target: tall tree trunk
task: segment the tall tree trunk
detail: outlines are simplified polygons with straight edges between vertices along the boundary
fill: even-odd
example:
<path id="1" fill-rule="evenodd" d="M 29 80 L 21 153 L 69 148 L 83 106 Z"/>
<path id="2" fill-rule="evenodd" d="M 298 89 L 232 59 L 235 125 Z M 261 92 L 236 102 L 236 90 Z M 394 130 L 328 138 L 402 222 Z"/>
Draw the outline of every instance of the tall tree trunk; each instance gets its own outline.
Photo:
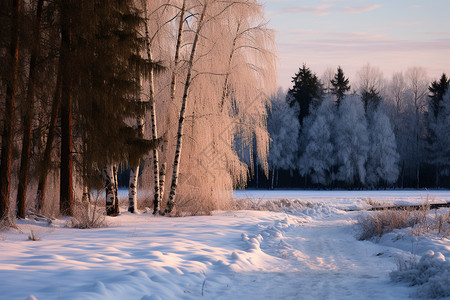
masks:
<path id="1" fill-rule="evenodd" d="M 9 199 L 11 172 L 12 150 L 14 130 L 14 124 L 16 99 L 18 78 L 19 50 L 19 30 L 21 22 L 21 0 L 12 0 L 12 16 L 10 50 L 9 66 L 8 70 L 9 76 L 7 83 L 4 116 L 3 121 L 2 146 L 0 168 L 0 219 L 6 219 L 10 224 L 11 222 L 9 215 Z"/>
<path id="2" fill-rule="evenodd" d="M 113 168 L 110 164 L 110 166 L 104 168 L 102 174 L 103 179 L 105 188 L 106 198 L 106 213 L 109 217 L 110 216 L 115 214 L 115 198 L 116 200 L 115 191 L 115 184 Z"/>
<path id="3" fill-rule="evenodd" d="M 183 31 L 185 21 L 186 7 L 186 0 L 183 0 L 182 9 L 181 7 L 180 16 L 178 30 L 176 47 L 175 50 L 174 65 L 172 73 L 171 85 L 170 90 L 170 99 L 172 103 L 175 98 L 176 89 L 177 81 L 177 77 L 178 67 L 180 59 L 180 51 L 182 43 Z M 166 170 L 167 164 L 163 163 L 161 167 L 160 174 L 160 203 L 162 202 L 164 197 Z"/>
<path id="4" fill-rule="evenodd" d="M 133 213 L 137 211 L 137 189 L 140 165 L 140 160 L 139 160 L 134 164 L 136 165 L 131 166 L 129 181 L 129 191 L 128 195 L 129 201 L 128 211 L 132 213 Z M 143 136 L 144 130 L 144 122 L 143 118 L 139 118 L 137 121 L 137 127 L 141 136 Z M 139 97 L 138 96 L 138 101 L 140 101 Z"/>
<path id="5" fill-rule="evenodd" d="M 59 64 L 55 92 L 52 104 L 51 111 L 51 117 L 44 154 L 41 162 L 40 167 L 38 186 L 36 198 L 36 209 L 39 213 L 43 209 L 44 205 L 48 171 L 49 171 L 49 166 L 51 163 L 51 153 L 53 148 L 53 144 L 57 123 L 62 90 L 62 76 L 61 72 L 62 61 L 60 61 Z"/>
<path id="6" fill-rule="evenodd" d="M 159 213 L 160 209 L 160 203 L 159 180 L 159 157 L 158 148 L 156 147 L 152 150 L 153 154 L 153 158 L 154 180 L 154 199 L 153 203 L 154 205 L 154 209 L 153 214 Z M 154 72 L 151 68 L 149 76 L 149 95 L 150 105 L 151 123 L 152 139 L 157 139 L 158 137 L 157 127 L 156 120 L 156 110 L 154 92 Z M 151 50 L 149 44 L 147 44 L 147 52 L 149 60 L 152 61 L 152 57 Z"/>
<path id="7" fill-rule="evenodd" d="M 32 129 L 32 123 L 34 112 L 35 81 L 37 65 L 37 59 L 39 55 L 40 38 L 43 6 L 44 0 L 38 0 L 35 24 L 34 29 L 35 30 L 32 51 L 30 61 L 27 96 L 25 104 L 26 110 L 23 127 L 24 127 L 22 147 L 21 160 L 19 175 L 19 183 L 17 197 L 17 216 L 20 218 L 25 218 L 26 201 L 26 197 L 28 181 L 28 172 L 30 164 Z"/>
<path id="8" fill-rule="evenodd" d="M 129 204 L 128 211 L 134 214 L 137 210 L 137 186 L 138 182 L 139 166 L 139 162 L 136 167 L 131 167 L 129 181 L 129 194 L 128 192 Z"/>
<path id="9" fill-rule="evenodd" d="M 160 204 L 163 200 L 164 192 L 165 183 L 166 171 L 166 163 L 163 163 L 161 166 L 160 170 L 160 174 L 159 178 L 160 180 L 159 184 L 160 188 Z"/>
<path id="10" fill-rule="evenodd" d="M 187 100 L 189 89 L 191 82 L 193 64 L 197 47 L 199 37 L 207 7 L 207 3 L 205 3 L 202 11 L 196 32 L 188 64 L 187 74 L 186 79 L 179 118 L 178 130 L 177 135 L 177 142 L 173 166 L 172 180 L 170 192 L 166 209 L 165 213 L 171 213 L 175 205 L 175 199 L 178 182 L 180 166 L 180 160 L 182 147 L 183 135 L 183 130 Z"/>
<path id="11" fill-rule="evenodd" d="M 174 68 L 172 73 L 171 88 L 171 101 L 173 102 L 175 96 L 177 77 L 177 72 L 179 61 L 179 56 L 181 47 L 183 30 L 185 20 L 186 4 L 186 0 L 183 0 L 182 8 L 180 14 L 180 20 L 178 29 L 177 42 L 175 51 L 174 64 Z"/>
<path id="12" fill-rule="evenodd" d="M 271 186 L 272 191 L 274 188 L 275 174 L 275 168 L 274 166 L 272 171 Z"/>
<path id="13" fill-rule="evenodd" d="M 120 213 L 119 208 L 118 189 L 118 179 L 117 177 L 118 169 L 117 165 L 114 164 L 112 169 L 113 169 L 114 190 L 114 215 L 116 216 Z"/>
<path id="14" fill-rule="evenodd" d="M 71 67 L 72 43 L 72 22 L 69 10 L 71 7 L 70 2 L 61 1 L 62 5 L 61 20 L 62 26 L 61 30 L 62 46 L 61 58 L 63 63 L 62 74 L 62 87 L 61 112 L 61 163 L 60 186 L 60 212 L 64 215 L 72 215 L 73 195 L 73 180 L 72 176 L 73 164 L 72 152 L 73 148 L 72 121 L 72 89 L 73 79 Z"/>

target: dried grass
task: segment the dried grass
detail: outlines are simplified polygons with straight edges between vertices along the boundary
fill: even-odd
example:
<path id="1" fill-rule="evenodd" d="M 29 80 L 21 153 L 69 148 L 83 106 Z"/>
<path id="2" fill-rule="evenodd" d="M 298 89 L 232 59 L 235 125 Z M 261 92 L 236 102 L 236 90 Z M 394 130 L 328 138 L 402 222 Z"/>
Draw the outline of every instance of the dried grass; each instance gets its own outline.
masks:
<path id="1" fill-rule="evenodd" d="M 430 207 L 427 201 L 418 209 L 384 210 L 368 213 L 364 213 L 358 216 L 357 228 L 358 234 L 358 239 L 363 240 L 370 239 L 375 237 L 377 238 L 396 229 L 399 229 L 411 227 L 411 232 L 415 235 L 422 235 L 426 233 L 434 232 L 447 237 L 450 233 L 450 212 L 444 213 L 438 213 L 436 209 L 434 216 L 430 215 Z"/>
<path id="2" fill-rule="evenodd" d="M 74 206 L 72 218 L 67 222 L 66 226 L 72 228 L 87 229 L 108 227 L 105 217 L 105 213 L 104 208 L 99 208 L 98 205 L 100 195 L 98 192 L 95 201 L 93 207 L 91 207 L 91 203 L 83 203 L 79 202 Z"/>

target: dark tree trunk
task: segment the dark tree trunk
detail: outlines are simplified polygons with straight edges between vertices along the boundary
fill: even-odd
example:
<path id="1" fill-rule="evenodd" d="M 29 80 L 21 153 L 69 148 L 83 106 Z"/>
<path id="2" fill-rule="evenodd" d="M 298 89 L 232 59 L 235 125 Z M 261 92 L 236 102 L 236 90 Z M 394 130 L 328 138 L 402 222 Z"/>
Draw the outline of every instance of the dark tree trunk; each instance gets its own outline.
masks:
<path id="1" fill-rule="evenodd" d="M 43 6 L 44 0 L 38 0 L 36 18 L 34 32 L 33 46 L 30 61 L 28 85 L 27 96 L 25 104 L 26 108 L 26 112 L 23 124 L 24 129 L 22 146 L 21 161 L 19 175 L 19 181 L 17 199 L 17 217 L 21 218 L 25 218 L 26 201 L 26 197 L 28 181 L 28 174 L 30 163 L 32 128 L 32 123 L 34 112 L 35 81 L 37 65 L 37 61 L 39 54 L 40 37 Z"/>
<path id="2" fill-rule="evenodd" d="M 62 81 L 61 66 L 62 62 L 60 61 L 58 70 L 56 88 L 53 100 L 51 111 L 51 117 L 47 139 L 43 157 L 41 162 L 37 193 L 36 203 L 37 207 L 37 211 L 39 212 L 43 209 L 45 200 L 45 193 L 48 173 L 51 162 L 51 154 L 53 147 L 53 143 L 56 129 L 60 103 L 62 90 Z"/>
<path id="3" fill-rule="evenodd" d="M 9 219 L 9 196 L 11 171 L 12 151 L 14 128 L 14 122 L 16 95 L 17 91 L 19 55 L 19 32 L 20 24 L 21 2 L 20 0 L 12 0 L 12 26 L 10 48 L 10 55 L 8 72 L 9 74 L 7 82 L 4 116 L 3 124 L 1 160 L 0 165 L 0 219 L 4 218 Z"/>
<path id="4" fill-rule="evenodd" d="M 71 58 L 72 42 L 71 31 L 72 21 L 69 14 L 70 5 L 64 1 L 62 3 L 62 27 L 61 32 L 62 44 L 61 59 L 63 64 L 62 67 L 62 88 L 61 111 L 61 158 L 60 191 L 60 212 L 64 215 L 72 215 L 73 191 L 73 186 L 72 171 L 73 167 L 72 150 L 73 145 L 72 124 L 72 81 Z"/>

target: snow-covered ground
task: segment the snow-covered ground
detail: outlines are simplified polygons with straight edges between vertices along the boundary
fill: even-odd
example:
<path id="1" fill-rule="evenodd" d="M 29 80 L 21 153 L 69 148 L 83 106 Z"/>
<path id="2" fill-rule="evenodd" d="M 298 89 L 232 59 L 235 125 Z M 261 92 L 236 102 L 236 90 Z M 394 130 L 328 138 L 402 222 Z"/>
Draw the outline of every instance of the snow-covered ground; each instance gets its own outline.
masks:
<path id="1" fill-rule="evenodd" d="M 367 207 L 367 200 L 392 203 L 421 203 L 428 198 L 438 202 L 450 202 L 450 193 L 445 191 L 316 192 L 310 191 L 279 191 L 273 192 L 239 191 L 234 194 L 236 198 L 252 197 L 256 201 L 285 198 L 298 199 L 306 205 L 283 211 L 246 211 L 218 212 L 211 216 L 175 218 L 157 217 L 147 214 L 133 215 L 125 211 L 116 218 L 108 217 L 109 228 L 82 230 L 65 227 L 66 220 L 57 220 L 50 224 L 28 220 L 18 222 L 18 230 L 0 232 L 0 299 L 163 299 L 408 299 L 418 288 L 391 281 L 389 273 L 397 268 L 398 260 L 409 256 L 418 259 L 428 250 L 442 253 L 444 260 L 450 260 L 450 240 L 436 235 L 412 236 L 399 231 L 388 234 L 378 241 L 358 241 L 355 235 L 355 222 L 360 212 L 346 209 Z M 31 230 L 38 237 L 38 241 L 27 240 Z"/>

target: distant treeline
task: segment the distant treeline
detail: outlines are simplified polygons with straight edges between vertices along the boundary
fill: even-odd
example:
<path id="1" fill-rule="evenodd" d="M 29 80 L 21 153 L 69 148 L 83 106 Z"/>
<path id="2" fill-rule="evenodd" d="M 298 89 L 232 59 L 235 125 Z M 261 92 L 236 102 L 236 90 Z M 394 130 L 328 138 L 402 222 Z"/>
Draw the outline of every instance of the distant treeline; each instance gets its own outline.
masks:
<path id="1" fill-rule="evenodd" d="M 450 103 L 449 80 L 445 73 L 438 79 L 430 80 L 423 68 L 413 67 L 404 72 L 395 73 L 390 80 L 384 80 L 381 70 L 368 64 L 358 72 L 357 82 L 352 86 L 340 66 L 335 72 L 328 70 L 320 79 L 304 64 L 292 79 L 293 85 L 287 92 L 280 91 L 271 98 L 271 105 L 268 109 L 268 129 L 271 139 L 269 158 L 269 173 L 265 174 L 259 165 L 257 155 L 243 152 L 243 157 L 252 167 L 253 177 L 248 183 L 248 187 L 271 188 L 321 188 L 330 189 L 337 188 L 360 189 L 398 188 L 422 188 L 426 187 L 445 188 L 450 187 Z"/>

